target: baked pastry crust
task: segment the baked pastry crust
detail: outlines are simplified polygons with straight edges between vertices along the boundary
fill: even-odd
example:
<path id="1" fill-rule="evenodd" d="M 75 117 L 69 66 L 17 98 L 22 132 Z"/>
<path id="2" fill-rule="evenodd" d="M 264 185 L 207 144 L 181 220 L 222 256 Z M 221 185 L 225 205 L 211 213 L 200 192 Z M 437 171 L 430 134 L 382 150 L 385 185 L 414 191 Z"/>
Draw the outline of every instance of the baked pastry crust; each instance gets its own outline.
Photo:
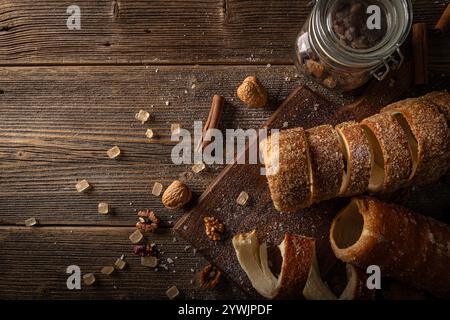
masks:
<path id="1" fill-rule="evenodd" d="M 445 297 L 450 297 L 450 275 L 449 271 L 450 261 L 450 228 L 444 224 L 422 215 L 412 213 L 400 206 L 384 203 L 374 198 L 368 197 L 357 197 L 352 199 L 351 203 L 337 215 L 332 224 L 330 235 L 331 246 L 337 258 L 345 262 L 351 263 L 365 270 L 369 265 L 378 265 L 385 276 L 389 276 L 419 289 L 424 289 L 438 296 Z"/>
<path id="2" fill-rule="evenodd" d="M 338 134 L 334 128 L 330 125 L 323 125 L 305 131 L 308 142 L 311 166 L 312 196 L 311 202 L 315 203 L 337 197 L 341 188 L 344 172 L 344 158 Z"/>
<path id="3" fill-rule="evenodd" d="M 437 106 L 439 110 L 445 117 L 448 122 L 450 122 L 450 93 L 446 91 L 434 91 L 424 96 L 419 98 L 419 100 L 425 100 L 431 102 Z"/>
<path id="4" fill-rule="evenodd" d="M 401 126 L 394 116 L 388 113 L 383 113 L 364 119 L 361 123 L 369 137 L 369 140 L 372 146 L 373 158 L 370 182 L 369 183 L 369 192 L 376 192 L 380 193 L 393 192 L 406 185 L 410 177 L 412 169 L 412 160 L 408 140 L 406 134 Z"/>
<path id="5" fill-rule="evenodd" d="M 357 122 L 352 121 L 350 122 L 346 122 L 336 126 L 336 131 L 338 132 L 344 154 L 346 167 L 341 189 L 339 195 L 344 197 L 362 194 L 367 191 L 370 177 L 372 160 L 372 155 L 371 146 L 364 130 Z"/>
<path id="6" fill-rule="evenodd" d="M 413 169 L 410 178 L 410 184 L 426 184 L 435 181 L 444 174 L 446 173 L 450 163 L 450 132 L 445 118 L 434 104 L 424 99 L 410 99 L 392 104 L 382 109 L 382 112 L 388 112 L 395 115 L 404 128 L 405 132 L 409 135 L 409 144 L 412 155 L 413 163 Z"/>
<path id="7" fill-rule="evenodd" d="M 261 143 L 266 169 L 271 174 L 267 175 L 268 184 L 273 202 L 275 207 L 278 211 L 287 212 L 307 207 L 311 204 L 311 185 L 310 176 L 311 172 L 309 156 L 309 149 L 305 132 L 302 128 L 295 128 L 279 132 L 278 151 L 275 150 L 276 146 L 272 142 L 272 137 L 269 137 Z M 276 156 L 278 154 L 278 160 Z"/>

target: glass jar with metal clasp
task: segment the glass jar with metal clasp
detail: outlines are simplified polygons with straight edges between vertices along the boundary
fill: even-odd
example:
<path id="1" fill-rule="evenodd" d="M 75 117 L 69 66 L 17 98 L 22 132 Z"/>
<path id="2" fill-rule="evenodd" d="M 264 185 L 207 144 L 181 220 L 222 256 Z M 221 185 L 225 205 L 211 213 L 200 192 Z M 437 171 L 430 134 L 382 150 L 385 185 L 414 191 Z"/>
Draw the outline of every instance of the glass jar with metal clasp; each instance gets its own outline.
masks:
<path id="1" fill-rule="evenodd" d="M 328 88 L 344 91 L 351 91 L 360 87 L 369 81 L 373 77 L 379 80 L 384 79 L 390 71 L 399 67 L 403 62 L 404 58 L 400 48 L 406 39 L 410 31 L 412 23 L 412 5 L 410 0 L 316 0 L 311 13 L 296 39 L 295 48 L 295 63 L 301 71 Z"/>

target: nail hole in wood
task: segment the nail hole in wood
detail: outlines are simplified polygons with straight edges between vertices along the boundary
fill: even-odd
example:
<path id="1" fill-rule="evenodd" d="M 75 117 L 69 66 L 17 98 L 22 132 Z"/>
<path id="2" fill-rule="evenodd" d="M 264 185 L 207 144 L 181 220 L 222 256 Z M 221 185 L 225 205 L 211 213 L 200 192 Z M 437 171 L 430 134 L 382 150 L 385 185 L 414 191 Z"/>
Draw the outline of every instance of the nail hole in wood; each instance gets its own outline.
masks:
<path id="1" fill-rule="evenodd" d="M 4 90 L 0 89 L 0 94 L 4 94 L 6 92 Z"/>
<path id="2" fill-rule="evenodd" d="M 111 45 L 111 43 L 109 42 L 105 42 L 104 45 L 106 47 L 110 47 Z"/>

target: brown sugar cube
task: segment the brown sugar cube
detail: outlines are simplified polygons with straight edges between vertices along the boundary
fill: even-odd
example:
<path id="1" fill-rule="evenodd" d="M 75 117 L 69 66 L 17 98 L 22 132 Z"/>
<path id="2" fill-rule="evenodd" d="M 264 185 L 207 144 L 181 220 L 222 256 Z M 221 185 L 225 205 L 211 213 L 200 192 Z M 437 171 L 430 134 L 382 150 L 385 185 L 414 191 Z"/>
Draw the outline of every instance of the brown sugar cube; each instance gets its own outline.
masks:
<path id="1" fill-rule="evenodd" d="M 30 227 L 34 226 L 38 224 L 38 222 L 33 216 L 32 218 L 26 219 L 25 222 L 25 226 Z"/>
<path id="2" fill-rule="evenodd" d="M 236 203 L 242 206 L 245 206 L 247 204 L 249 197 L 248 193 L 244 191 L 242 191 L 239 195 L 236 200 Z"/>
<path id="3" fill-rule="evenodd" d="M 206 166 L 204 162 L 200 162 L 202 163 L 194 164 L 196 165 L 192 166 L 192 171 L 196 174 L 200 173 L 201 171 L 205 170 Z"/>
<path id="4" fill-rule="evenodd" d="M 123 259 L 119 258 L 115 261 L 114 267 L 115 265 L 115 268 L 119 270 L 123 270 L 126 266 L 127 264 Z"/>
<path id="5" fill-rule="evenodd" d="M 151 139 L 155 138 L 156 135 L 155 134 L 153 130 L 151 129 L 147 129 L 146 133 L 146 137 L 149 139 Z"/>
<path id="6" fill-rule="evenodd" d="M 142 241 L 143 237 L 143 235 L 139 230 L 135 230 L 129 237 L 130 241 L 134 244 L 136 244 Z"/>
<path id="7" fill-rule="evenodd" d="M 141 257 L 141 265 L 151 268 L 152 268 L 156 267 L 158 263 L 158 259 L 156 257 L 152 256 L 149 256 L 145 257 Z"/>
<path id="8" fill-rule="evenodd" d="M 102 202 L 98 204 L 98 213 L 101 214 L 105 214 L 105 215 L 109 213 L 109 207 L 108 203 L 104 202 Z"/>
<path id="9" fill-rule="evenodd" d="M 163 188 L 163 185 L 161 183 L 157 182 L 153 185 L 152 192 L 152 194 L 155 196 L 160 196 L 162 192 Z"/>
<path id="10" fill-rule="evenodd" d="M 171 126 L 171 133 L 175 134 L 179 133 L 179 132 L 181 128 L 180 124 L 178 123 L 172 123 Z"/>
<path id="11" fill-rule="evenodd" d="M 85 285 L 90 286 L 94 284 L 96 280 L 95 275 L 92 273 L 87 273 L 89 274 L 84 274 L 83 277 L 83 281 Z"/>
<path id="12" fill-rule="evenodd" d="M 116 159 L 121 155 L 121 151 L 119 147 L 117 146 L 115 146 L 113 147 L 107 151 L 107 154 L 110 159 Z"/>
<path id="13" fill-rule="evenodd" d="M 101 269 L 101 273 L 107 275 L 111 275 L 114 271 L 115 270 L 113 266 L 106 266 Z"/>
<path id="14" fill-rule="evenodd" d="M 135 118 L 143 124 L 149 120 L 150 115 L 147 111 L 143 110 L 140 110 L 135 116 Z"/>
<path id="15" fill-rule="evenodd" d="M 177 287 L 175 286 L 170 287 L 166 292 L 166 294 L 170 300 L 174 299 L 179 296 L 180 293 Z"/>
<path id="16" fill-rule="evenodd" d="M 79 181 L 76 185 L 76 189 L 79 193 L 83 192 L 87 190 L 91 187 L 88 181 L 84 179 L 84 180 Z"/>

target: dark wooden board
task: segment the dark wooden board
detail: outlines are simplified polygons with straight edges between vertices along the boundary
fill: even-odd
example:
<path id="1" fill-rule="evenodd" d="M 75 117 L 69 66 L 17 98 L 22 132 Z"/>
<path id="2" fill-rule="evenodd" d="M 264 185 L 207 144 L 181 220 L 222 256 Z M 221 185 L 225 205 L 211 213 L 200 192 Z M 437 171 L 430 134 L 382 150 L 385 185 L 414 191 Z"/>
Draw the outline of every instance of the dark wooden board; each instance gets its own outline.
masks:
<path id="1" fill-rule="evenodd" d="M 309 0 L 263 0 L 259 1 L 247 0 L 108 0 L 102 1 L 80 0 L 75 2 L 54 0 L 13 0 L 0 2 L 0 65 L 37 64 L 159 64 L 166 63 L 177 64 L 210 64 L 291 63 L 292 46 L 296 36 L 310 12 Z M 416 20 L 428 23 L 431 29 L 444 9 L 448 0 L 413 0 Z M 450 57 L 450 48 L 432 38 L 431 63 L 437 67 L 448 66 Z M 81 30 L 67 30 L 66 21 L 69 16 L 66 12 L 67 8 L 75 3 L 81 10 Z"/>
<path id="2" fill-rule="evenodd" d="M 324 273 L 334 264 L 335 260 L 330 247 L 328 238 L 331 221 L 340 208 L 346 203 L 346 199 L 337 199 L 321 203 L 294 213 L 285 213 L 281 214 L 274 209 L 267 186 L 266 178 L 259 173 L 260 165 L 240 164 L 230 164 L 209 186 L 194 209 L 180 220 L 175 227 L 176 232 L 199 249 L 202 254 L 222 270 L 246 292 L 254 295 L 255 293 L 248 279 L 238 263 L 231 241 L 232 236 L 240 232 L 257 230 L 259 240 L 279 245 L 285 233 L 292 233 L 315 238 L 319 263 Z M 301 87 L 293 92 L 266 123 L 263 127 L 281 129 L 285 127 L 302 127 L 306 129 L 325 123 L 335 125 L 348 120 L 359 120 L 377 112 L 381 107 L 398 98 L 408 89 L 412 76 L 410 65 L 406 63 L 395 77 L 404 79 L 396 84 L 394 89 L 389 86 L 390 79 L 371 85 L 364 96 L 349 106 L 340 108 L 305 87 Z M 204 231 L 203 216 L 214 216 L 226 225 L 226 233 L 222 241 L 216 242 L 209 240 Z M 241 207 L 235 201 L 241 191 L 248 192 L 251 200 L 249 205 Z"/>

